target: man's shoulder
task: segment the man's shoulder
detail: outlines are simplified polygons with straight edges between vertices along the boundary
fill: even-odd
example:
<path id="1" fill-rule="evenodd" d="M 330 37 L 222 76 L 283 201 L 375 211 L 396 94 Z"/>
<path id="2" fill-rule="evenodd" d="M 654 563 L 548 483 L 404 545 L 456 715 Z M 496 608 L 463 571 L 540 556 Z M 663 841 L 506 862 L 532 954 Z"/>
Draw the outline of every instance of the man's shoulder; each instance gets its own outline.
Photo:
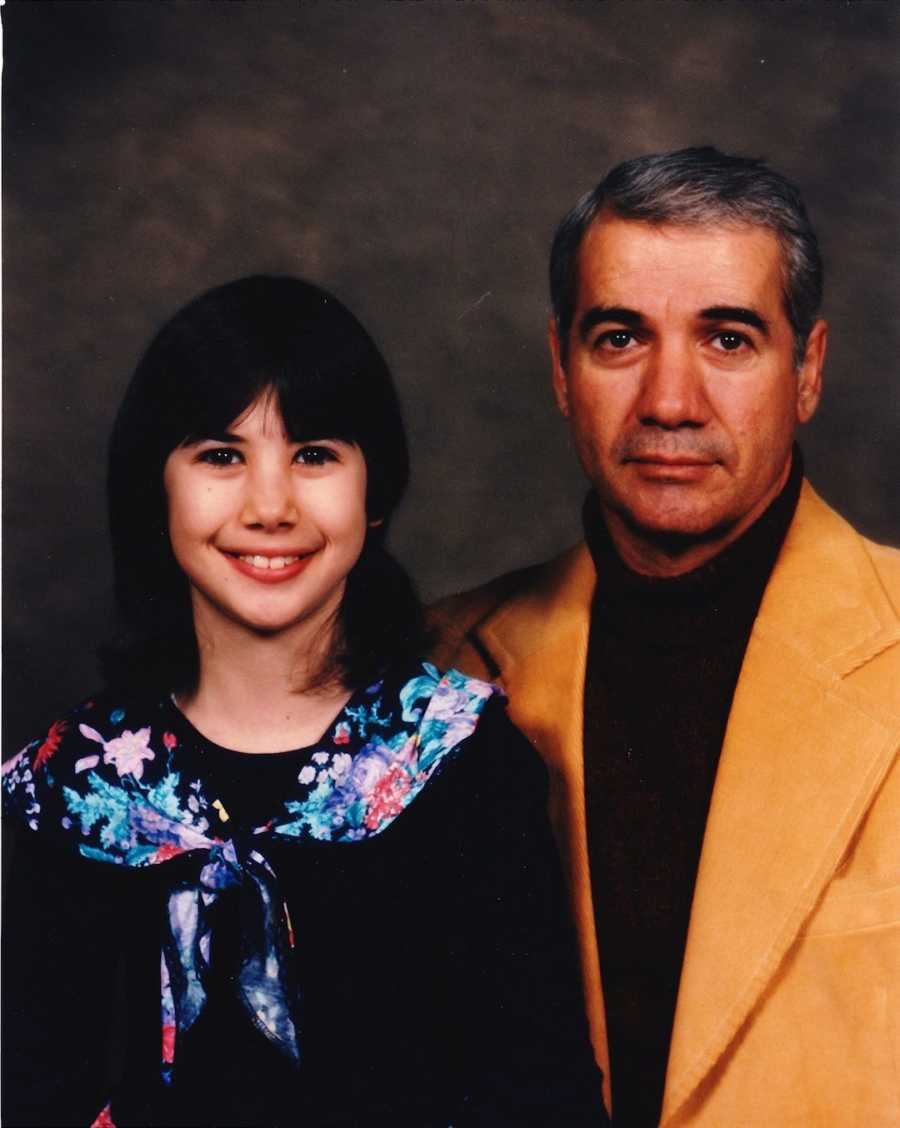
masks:
<path id="1" fill-rule="evenodd" d="M 470 590 L 446 596 L 428 607 L 428 620 L 435 642 L 432 652 L 439 665 L 447 665 L 460 660 L 460 654 L 477 642 L 478 630 L 487 624 L 521 616 L 538 619 L 561 601 L 588 602 L 593 588 L 594 574 L 589 552 L 583 542 L 579 542 L 551 559 L 508 572 Z M 487 660 L 480 669 L 492 678 L 496 673 Z M 475 668 L 479 664 L 470 657 L 466 668 Z"/>
<path id="2" fill-rule="evenodd" d="M 883 663 L 889 662 L 893 673 L 888 675 L 893 684 L 892 694 L 896 707 L 900 708 L 900 549 L 861 537 L 862 543 L 880 587 L 885 611 L 881 618 L 881 638 L 884 648 L 880 653 Z"/>
<path id="3" fill-rule="evenodd" d="M 868 582 L 870 567 L 894 608 L 900 613 L 900 548 L 870 540 L 848 520 L 824 500 L 807 481 L 804 485 L 793 526 L 801 525 L 803 541 L 814 539 L 823 553 L 832 559 L 845 558 L 849 551 L 861 550 L 861 558 L 867 562 L 862 577 Z M 842 574 L 842 579 L 847 580 L 846 574 Z"/>
<path id="4" fill-rule="evenodd" d="M 861 536 L 865 548 L 872 562 L 874 569 L 883 583 L 887 592 L 895 606 L 900 612 L 900 549 L 895 547 L 873 541 Z"/>
<path id="5" fill-rule="evenodd" d="M 797 509 L 770 578 L 754 628 L 755 638 L 773 645 L 775 653 L 791 651 L 805 662 L 810 672 L 817 670 L 827 679 L 835 677 L 858 688 L 868 687 L 882 707 L 890 700 L 895 711 L 900 708 L 897 690 L 900 685 L 900 551 L 867 539 L 804 482 Z"/>

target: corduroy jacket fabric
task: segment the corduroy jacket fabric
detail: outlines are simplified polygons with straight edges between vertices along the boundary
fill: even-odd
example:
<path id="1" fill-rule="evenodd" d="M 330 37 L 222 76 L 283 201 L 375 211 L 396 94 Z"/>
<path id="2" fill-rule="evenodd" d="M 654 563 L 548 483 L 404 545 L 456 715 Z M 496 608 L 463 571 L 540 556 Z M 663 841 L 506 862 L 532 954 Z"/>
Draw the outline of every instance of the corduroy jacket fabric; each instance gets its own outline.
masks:
<path id="1" fill-rule="evenodd" d="M 672 1036 L 661 1124 L 669 1128 L 900 1126 L 900 552 L 864 540 L 806 484 L 754 624 L 731 709 L 703 842 Z M 445 600 L 434 609 L 439 661 L 500 682 L 509 696 L 511 717 L 543 754 L 552 776 L 551 811 L 568 872 L 581 949 L 583 982 L 597 1060 L 609 1078 L 603 1002 L 586 841 L 583 770 L 583 698 L 591 600 L 599 577 L 583 543 L 545 564 L 503 577 L 475 591 Z"/>

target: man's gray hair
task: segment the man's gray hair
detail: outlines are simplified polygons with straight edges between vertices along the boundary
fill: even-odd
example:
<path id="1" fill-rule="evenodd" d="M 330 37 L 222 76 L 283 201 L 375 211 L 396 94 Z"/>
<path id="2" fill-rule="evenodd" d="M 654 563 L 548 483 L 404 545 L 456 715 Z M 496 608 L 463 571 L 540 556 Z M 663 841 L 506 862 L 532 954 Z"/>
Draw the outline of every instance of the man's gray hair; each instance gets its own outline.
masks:
<path id="1" fill-rule="evenodd" d="M 778 239 L 783 253 L 783 298 L 786 315 L 794 332 L 796 365 L 803 363 L 808 336 L 820 310 L 823 286 L 823 267 L 817 240 L 798 188 L 760 160 L 724 154 L 709 146 L 638 157 L 618 165 L 564 217 L 555 234 L 550 257 L 550 290 L 563 364 L 567 363 L 569 338 L 577 300 L 579 249 L 588 229 L 601 214 L 655 224 L 760 226 L 770 229 Z"/>

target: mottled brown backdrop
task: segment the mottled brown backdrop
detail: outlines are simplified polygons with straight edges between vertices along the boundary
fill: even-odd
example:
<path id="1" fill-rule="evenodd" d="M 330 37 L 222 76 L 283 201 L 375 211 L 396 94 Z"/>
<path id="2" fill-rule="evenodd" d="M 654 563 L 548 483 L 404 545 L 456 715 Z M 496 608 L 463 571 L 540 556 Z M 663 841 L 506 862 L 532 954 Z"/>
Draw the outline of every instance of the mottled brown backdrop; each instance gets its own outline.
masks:
<path id="1" fill-rule="evenodd" d="M 315 2 L 11 3 L 4 6 L 5 648 L 7 753 L 95 683 L 93 649 L 108 625 L 110 584 L 102 484 L 105 441 L 117 402 L 137 355 L 161 320 L 199 290 L 252 271 L 293 272 L 331 287 L 363 318 L 391 361 L 405 401 L 415 460 L 414 484 L 395 527 L 394 545 L 430 597 L 550 554 L 577 536 L 582 481 L 547 388 L 545 259 L 556 219 L 614 162 L 632 154 L 700 143 L 769 158 L 803 186 L 830 265 L 827 307 L 833 330 L 824 404 L 804 440 L 811 475 L 826 496 L 872 536 L 900 542 L 898 410 L 898 200 L 900 196 L 899 6 L 872 0 L 327 0 Z"/>

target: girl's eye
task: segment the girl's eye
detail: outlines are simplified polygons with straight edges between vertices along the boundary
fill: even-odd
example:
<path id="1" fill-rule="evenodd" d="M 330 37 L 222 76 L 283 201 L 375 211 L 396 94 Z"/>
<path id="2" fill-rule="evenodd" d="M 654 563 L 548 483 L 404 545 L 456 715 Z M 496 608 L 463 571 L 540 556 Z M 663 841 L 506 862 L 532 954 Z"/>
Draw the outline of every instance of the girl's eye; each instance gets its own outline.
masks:
<path id="1" fill-rule="evenodd" d="M 311 445 L 303 447 L 296 452 L 295 457 L 295 461 L 308 466 L 318 467 L 337 460 L 337 455 L 330 448 L 322 446 Z"/>
<path id="2" fill-rule="evenodd" d="M 237 465 L 242 462 L 243 458 L 239 451 L 233 448 L 223 447 L 215 447 L 200 451 L 197 460 L 213 466 L 222 467 Z"/>

